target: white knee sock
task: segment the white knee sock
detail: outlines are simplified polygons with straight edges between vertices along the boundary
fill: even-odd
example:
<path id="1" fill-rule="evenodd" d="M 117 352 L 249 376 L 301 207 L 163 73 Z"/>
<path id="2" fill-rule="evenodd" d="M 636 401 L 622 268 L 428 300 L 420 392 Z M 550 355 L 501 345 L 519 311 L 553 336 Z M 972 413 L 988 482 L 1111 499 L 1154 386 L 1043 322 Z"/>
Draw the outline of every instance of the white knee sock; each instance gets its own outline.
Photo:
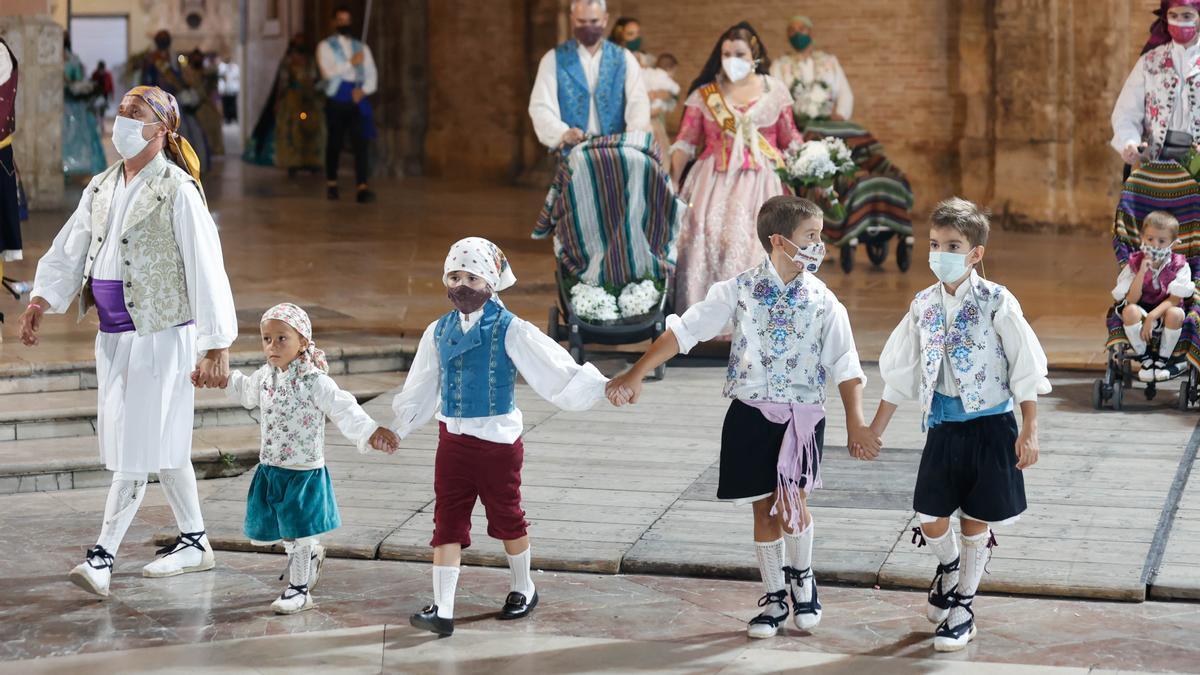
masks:
<path id="1" fill-rule="evenodd" d="M 309 583 L 313 545 L 310 540 L 297 540 L 297 541 L 284 543 L 289 555 L 289 584 L 293 586 L 307 586 Z"/>
<path id="2" fill-rule="evenodd" d="M 1180 338 L 1182 330 L 1181 328 L 1176 329 L 1164 328 L 1161 333 L 1160 340 L 1159 356 L 1166 359 L 1170 359 Z"/>
<path id="3" fill-rule="evenodd" d="M 193 533 L 205 530 L 198 497 L 196 475 L 189 460 L 179 469 L 164 469 L 159 474 L 159 479 L 167 499 L 175 516 L 180 531 L 184 533 Z"/>
<path id="4" fill-rule="evenodd" d="M 527 601 L 531 601 L 534 591 L 534 585 L 530 575 L 531 559 L 531 546 L 521 553 L 516 555 L 507 555 L 511 579 L 510 590 L 524 595 Z"/>
<path id="5" fill-rule="evenodd" d="M 106 502 L 104 520 L 97 544 L 101 546 L 111 555 L 115 557 L 122 541 L 143 499 L 148 478 L 146 473 L 138 473 L 114 472 L 113 479 Z"/>
<path id="6" fill-rule="evenodd" d="M 811 567 L 812 563 L 812 552 L 815 523 L 810 517 L 809 525 L 798 533 L 792 533 L 784 532 L 784 538 L 787 560 L 787 564 L 798 571 L 802 571 Z"/>
<path id="7" fill-rule="evenodd" d="M 456 586 L 460 572 L 460 568 L 456 566 L 435 566 L 433 570 L 434 603 L 437 608 L 437 616 L 441 618 L 452 619 L 454 614 L 454 609 Z"/>
<path id="8" fill-rule="evenodd" d="M 959 554 L 957 536 L 952 528 L 948 528 L 942 536 L 937 538 L 932 537 L 922 532 L 927 544 L 942 565 L 948 565 L 959 558 Z M 934 589 L 943 593 L 953 589 L 957 585 L 960 574 L 959 570 L 944 573 L 941 589 Z"/>
<path id="9" fill-rule="evenodd" d="M 755 542 L 757 559 L 765 592 L 772 593 L 784 590 L 786 586 L 786 582 L 783 571 L 785 550 L 784 538 L 769 542 Z"/>
<path id="10" fill-rule="evenodd" d="M 988 559 L 989 551 L 987 547 L 990 531 L 971 536 L 962 536 L 961 547 L 961 570 L 958 583 L 958 596 L 972 596 L 976 593 Z M 964 608 L 954 607 L 951 612 L 947 621 L 951 627 L 959 625 L 967 620 L 970 615 Z M 976 605 L 972 604 L 973 610 Z"/>
<path id="11" fill-rule="evenodd" d="M 1131 325 L 1124 325 L 1124 331 L 1136 356 L 1141 356 L 1147 352 L 1147 343 L 1141 338 L 1141 331 L 1142 325 L 1139 323 Z"/>

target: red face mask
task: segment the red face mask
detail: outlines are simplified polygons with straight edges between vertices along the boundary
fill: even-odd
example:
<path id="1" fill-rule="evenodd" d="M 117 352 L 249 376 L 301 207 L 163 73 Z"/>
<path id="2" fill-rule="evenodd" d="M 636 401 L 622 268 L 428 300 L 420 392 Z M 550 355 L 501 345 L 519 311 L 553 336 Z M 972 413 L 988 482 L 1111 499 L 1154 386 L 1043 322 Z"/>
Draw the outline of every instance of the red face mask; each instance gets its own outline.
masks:
<path id="1" fill-rule="evenodd" d="M 1177 43 L 1184 44 L 1190 43 L 1197 35 L 1197 27 L 1195 23 L 1177 23 L 1168 21 L 1168 31 L 1173 40 Z"/>

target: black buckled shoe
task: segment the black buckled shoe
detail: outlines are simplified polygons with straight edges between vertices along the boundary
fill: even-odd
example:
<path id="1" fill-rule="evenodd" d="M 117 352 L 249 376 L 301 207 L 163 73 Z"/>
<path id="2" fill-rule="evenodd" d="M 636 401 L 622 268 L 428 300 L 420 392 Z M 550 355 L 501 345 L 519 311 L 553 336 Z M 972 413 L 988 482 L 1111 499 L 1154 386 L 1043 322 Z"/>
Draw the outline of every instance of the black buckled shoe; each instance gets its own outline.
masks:
<path id="1" fill-rule="evenodd" d="M 440 618 L 437 614 L 437 605 L 429 605 L 420 611 L 410 616 L 410 625 L 419 629 L 434 633 L 440 636 L 451 636 L 454 630 L 454 623 L 453 619 Z"/>
<path id="2" fill-rule="evenodd" d="M 527 600 L 524 594 L 515 591 L 509 593 L 498 617 L 499 620 L 512 620 L 522 618 L 526 616 L 537 606 L 539 599 L 537 591 L 535 590 L 531 599 Z"/>

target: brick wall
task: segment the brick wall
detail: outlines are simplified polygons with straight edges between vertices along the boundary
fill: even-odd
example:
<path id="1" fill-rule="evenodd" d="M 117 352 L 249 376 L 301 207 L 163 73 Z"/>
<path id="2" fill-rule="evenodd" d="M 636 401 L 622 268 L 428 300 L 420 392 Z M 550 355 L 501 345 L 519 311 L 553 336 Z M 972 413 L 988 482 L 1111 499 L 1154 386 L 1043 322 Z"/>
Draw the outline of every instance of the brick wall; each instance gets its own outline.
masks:
<path id="1" fill-rule="evenodd" d="M 1119 188 L 1120 161 L 1108 147 L 1110 108 L 1143 43 L 1156 0 L 859 0 L 848 13 L 845 0 L 759 0 L 753 3 L 731 3 L 726 0 L 609 0 L 609 16 L 632 15 L 641 20 L 645 46 L 651 53 L 671 52 L 680 59 L 679 78 L 684 87 L 695 77 L 721 31 L 742 19 L 756 26 L 771 55 L 786 52 L 786 18 L 802 10 L 814 20 L 816 45 L 838 56 L 856 93 L 855 117 L 881 140 L 891 158 L 910 175 L 916 194 L 918 217 L 926 214 L 937 200 L 956 193 L 988 204 L 1012 227 L 1108 229 Z M 512 178 L 535 162 L 526 107 L 536 61 L 563 33 L 565 24 L 556 18 L 567 0 L 513 0 L 484 3 L 442 0 L 430 4 L 430 127 L 426 142 L 430 173 Z"/>

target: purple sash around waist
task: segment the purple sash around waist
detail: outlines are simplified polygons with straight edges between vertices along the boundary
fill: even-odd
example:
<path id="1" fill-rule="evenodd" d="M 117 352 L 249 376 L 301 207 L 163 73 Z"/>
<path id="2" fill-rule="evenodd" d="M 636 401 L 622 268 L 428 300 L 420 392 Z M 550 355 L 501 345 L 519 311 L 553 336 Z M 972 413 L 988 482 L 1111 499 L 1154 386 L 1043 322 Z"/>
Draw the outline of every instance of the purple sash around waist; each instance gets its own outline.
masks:
<path id="1" fill-rule="evenodd" d="M 91 279 L 91 291 L 100 320 L 100 331 L 104 333 L 120 333 L 136 331 L 136 327 L 131 316 L 126 307 L 123 282 L 118 280 L 111 280 Z M 193 324 L 194 320 L 178 325 L 183 326 Z"/>

